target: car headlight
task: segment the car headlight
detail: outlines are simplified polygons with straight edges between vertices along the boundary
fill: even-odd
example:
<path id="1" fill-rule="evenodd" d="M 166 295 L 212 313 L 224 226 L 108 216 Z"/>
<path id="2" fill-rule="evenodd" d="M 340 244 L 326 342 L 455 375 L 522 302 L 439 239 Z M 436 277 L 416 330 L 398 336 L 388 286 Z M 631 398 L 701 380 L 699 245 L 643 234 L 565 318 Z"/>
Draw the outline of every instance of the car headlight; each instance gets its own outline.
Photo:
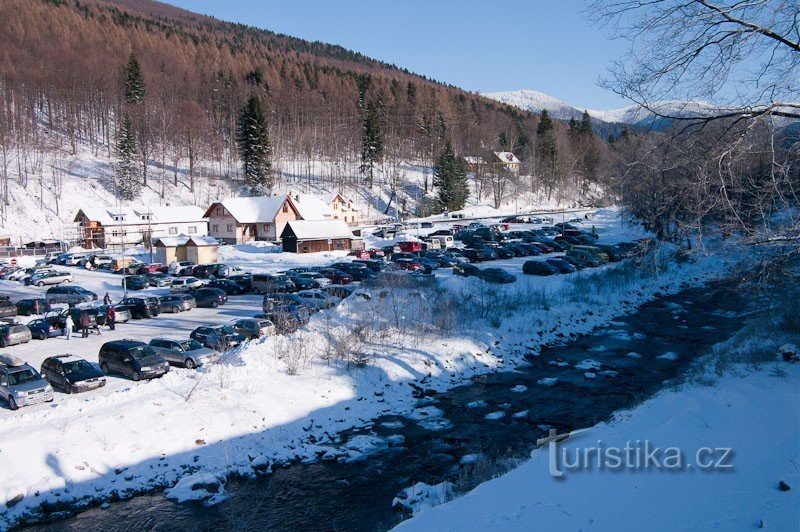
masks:
<path id="1" fill-rule="evenodd" d="M 53 392 L 53 389 L 51 385 L 49 384 L 47 384 L 44 389 L 45 389 L 45 392 Z"/>
<path id="2" fill-rule="evenodd" d="M 149 367 L 141 367 L 141 371 L 151 371 L 152 369 L 152 368 L 148 366 Z"/>
<path id="3" fill-rule="evenodd" d="M 28 391 L 16 390 L 12 392 L 14 396 L 25 397 L 28 395 Z"/>

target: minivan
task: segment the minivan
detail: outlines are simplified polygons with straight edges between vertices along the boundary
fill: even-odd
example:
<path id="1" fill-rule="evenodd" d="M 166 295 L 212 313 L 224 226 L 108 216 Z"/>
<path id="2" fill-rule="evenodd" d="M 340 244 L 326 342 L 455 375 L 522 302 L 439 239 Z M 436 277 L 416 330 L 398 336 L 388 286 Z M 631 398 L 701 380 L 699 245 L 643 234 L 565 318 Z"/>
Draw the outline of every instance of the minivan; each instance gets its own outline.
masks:
<path id="1" fill-rule="evenodd" d="M 253 291 L 258 294 L 264 294 L 276 292 L 294 292 L 296 288 L 293 282 L 286 275 L 276 274 L 253 274 L 251 283 Z"/>
<path id="2" fill-rule="evenodd" d="M 18 358 L 7 355 L 0 355 L 0 396 L 8 403 L 10 410 L 16 410 L 21 407 L 46 402 L 51 402 L 54 398 L 53 389 L 49 383 L 32 367 Z"/>
<path id="3" fill-rule="evenodd" d="M 585 251 L 592 254 L 604 263 L 609 262 L 609 257 L 607 253 L 603 251 L 599 248 L 594 246 L 582 245 L 575 245 L 570 249 Z"/>
<path id="4" fill-rule="evenodd" d="M 124 375 L 135 381 L 160 377 L 167 373 L 170 367 L 166 359 L 159 355 L 148 345 L 139 341 L 127 339 L 107 342 L 101 347 L 98 358 L 100 367 L 104 374 L 116 373 Z"/>
<path id="5" fill-rule="evenodd" d="M 79 286 L 55 286 L 48 289 L 45 294 L 45 298 L 49 304 L 63 303 L 73 305 L 97 300 L 97 294 Z"/>

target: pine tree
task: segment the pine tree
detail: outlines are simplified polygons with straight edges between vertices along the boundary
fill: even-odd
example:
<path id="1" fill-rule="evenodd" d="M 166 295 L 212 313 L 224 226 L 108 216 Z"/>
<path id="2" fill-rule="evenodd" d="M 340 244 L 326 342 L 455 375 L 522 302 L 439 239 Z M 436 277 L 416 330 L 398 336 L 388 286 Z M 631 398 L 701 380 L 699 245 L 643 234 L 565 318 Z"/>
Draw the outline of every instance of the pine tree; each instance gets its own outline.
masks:
<path id="1" fill-rule="evenodd" d="M 438 188 L 439 203 L 443 209 L 451 211 L 463 209 L 469 194 L 469 190 L 466 171 L 463 161 L 454 152 L 452 145 L 448 140 L 445 145 L 443 152 L 438 157 L 434 167 L 434 186 Z"/>
<path id="2" fill-rule="evenodd" d="M 270 161 L 271 149 L 267 123 L 260 100 L 256 95 L 251 95 L 240 111 L 238 121 L 237 140 L 243 165 L 243 172 L 245 180 L 253 195 L 265 194 L 273 186 Z"/>
<path id="3" fill-rule="evenodd" d="M 557 179 L 557 147 L 553 123 L 547 110 L 543 110 L 540 116 L 536 131 L 537 135 L 535 146 L 537 156 L 540 162 L 539 168 L 541 177 L 546 189 L 549 200 L 555 187 Z"/>
<path id="4" fill-rule="evenodd" d="M 144 80 L 140 65 L 134 54 L 131 53 L 127 64 L 125 68 L 124 81 L 124 94 L 125 102 L 132 105 L 138 105 L 144 103 L 146 95 Z"/>
<path id="5" fill-rule="evenodd" d="M 126 114 L 122 123 L 117 140 L 117 151 L 118 161 L 115 169 L 116 191 L 119 198 L 125 200 L 133 200 L 140 194 L 142 187 L 136 162 L 137 149 L 132 122 L 129 115 Z"/>
<path id="6" fill-rule="evenodd" d="M 380 126 L 380 117 L 377 107 L 374 103 L 370 102 L 367 107 L 363 122 L 362 135 L 361 172 L 366 177 L 366 183 L 370 188 L 373 183 L 374 165 L 381 160 L 383 149 L 383 143 L 382 134 Z"/>

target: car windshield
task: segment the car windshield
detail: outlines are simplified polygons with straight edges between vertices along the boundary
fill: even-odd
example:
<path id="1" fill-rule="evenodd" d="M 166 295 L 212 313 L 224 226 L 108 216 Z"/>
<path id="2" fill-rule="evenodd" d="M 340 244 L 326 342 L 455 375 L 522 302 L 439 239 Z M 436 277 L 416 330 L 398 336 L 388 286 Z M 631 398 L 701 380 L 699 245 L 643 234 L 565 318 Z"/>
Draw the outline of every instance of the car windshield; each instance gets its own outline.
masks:
<path id="1" fill-rule="evenodd" d="M 141 360 L 145 358 L 150 357 L 155 355 L 155 353 L 151 347 L 147 345 L 143 345 L 130 348 L 129 351 L 132 357 L 137 360 Z"/>
<path id="2" fill-rule="evenodd" d="M 78 373 L 83 370 L 92 369 L 91 364 L 84 360 L 78 360 L 62 364 L 66 375 L 70 375 Z"/>
<path id="3" fill-rule="evenodd" d="M 8 378 L 10 385 L 18 385 L 23 384 L 29 382 L 36 381 L 42 379 L 38 372 L 31 368 L 27 368 L 22 370 L 9 373 Z"/>
<path id="4" fill-rule="evenodd" d="M 179 342 L 180 347 L 186 352 L 201 349 L 204 347 L 200 343 L 193 339 L 188 340 Z"/>
<path id="5" fill-rule="evenodd" d="M 235 334 L 233 327 L 229 326 L 225 325 L 227 326 L 221 326 L 216 328 L 216 331 L 220 334 L 227 334 L 225 335 L 231 334 Z"/>

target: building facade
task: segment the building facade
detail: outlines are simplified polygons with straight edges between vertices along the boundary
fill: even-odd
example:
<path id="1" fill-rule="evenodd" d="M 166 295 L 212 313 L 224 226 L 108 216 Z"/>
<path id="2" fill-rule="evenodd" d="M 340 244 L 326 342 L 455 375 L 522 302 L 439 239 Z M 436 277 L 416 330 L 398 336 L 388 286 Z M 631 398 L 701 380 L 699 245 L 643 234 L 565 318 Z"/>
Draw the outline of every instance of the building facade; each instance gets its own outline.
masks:
<path id="1" fill-rule="evenodd" d="M 206 236 L 208 232 L 208 222 L 201 208 L 194 206 L 134 206 L 132 207 L 86 207 L 79 210 L 74 220 L 78 228 L 80 244 L 86 249 L 103 248 L 117 248 L 142 244 L 148 245 L 158 238 L 181 235 L 196 236 Z"/>
<path id="2" fill-rule="evenodd" d="M 291 197 L 285 196 L 271 196 L 232 198 L 228 198 L 220 202 L 215 202 L 206 210 L 205 215 L 209 221 L 209 235 L 229 244 L 240 244 L 252 241 L 277 241 L 287 222 L 301 219 L 300 212 Z"/>

